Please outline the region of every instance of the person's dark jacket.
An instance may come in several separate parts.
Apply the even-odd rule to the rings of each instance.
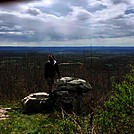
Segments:
[[[57,72],[58,76],[59,77],[60,77],[59,68],[59,67],[56,61],[55,60],[52,62],[48,61],[45,65],[45,76],[46,80],[49,76],[49,78],[54,78]]]

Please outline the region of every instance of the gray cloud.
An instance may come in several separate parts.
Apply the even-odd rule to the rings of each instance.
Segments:
[[[69,17],[75,20],[75,19],[78,20],[87,20],[91,18],[92,16],[92,14],[86,10],[82,8],[76,7],[72,7],[72,12],[69,13],[68,16]]]
[[[34,8],[30,8],[25,12],[30,14],[36,16],[42,13],[41,12],[39,9]]]
[[[122,3],[131,4],[131,0],[110,0],[114,3],[112,4],[118,4]]]

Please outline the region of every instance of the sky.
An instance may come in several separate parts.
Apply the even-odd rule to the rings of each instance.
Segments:
[[[0,4],[0,46],[92,46],[134,46],[134,0],[37,0],[31,1],[27,2],[16,2]]]

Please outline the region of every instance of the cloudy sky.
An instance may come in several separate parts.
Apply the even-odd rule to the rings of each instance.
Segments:
[[[134,46],[134,0],[34,0],[36,1],[2,4],[0,4],[0,45],[25,46],[56,46],[54,45],[65,46],[74,45],[78,46],[82,45],[109,46]]]

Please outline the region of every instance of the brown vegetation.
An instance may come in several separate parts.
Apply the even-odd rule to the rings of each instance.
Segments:
[[[93,90],[87,94],[85,96],[83,103],[86,107],[83,107],[83,111],[89,112],[89,106],[91,108],[90,112],[94,111],[94,110],[97,106],[101,106],[103,103],[112,92],[112,80],[110,80],[114,77],[119,84],[123,79],[123,75],[129,72],[129,66],[130,64],[134,65],[134,55],[122,55],[124,54],[116,55],[107,55],[103,54],[99,55],[95,55],[95,54],[91,56],[90,54],[85,55],[83,54],[69,54],[65,55],[61,54],[57,54],[56,57],[60,66],[61,75],[64,76],[71,76],[81,78],[86,80],[90,82],[93,88]],[[7,100],[20,100],[24,97],[28,95],[30,93],[41,91],[47,91],[47,85],[45,81],[44,74],[44,66],[47,59],[47,54],[41,54],[35,53],[23,54],[25,53],[19,54],[8,54],[10,53],[1,55],[0,60],[0,75],[1,73],[0,82],[0,99],[4,101]],[[70,63],[66,65],[61,63],[63,63]]]

